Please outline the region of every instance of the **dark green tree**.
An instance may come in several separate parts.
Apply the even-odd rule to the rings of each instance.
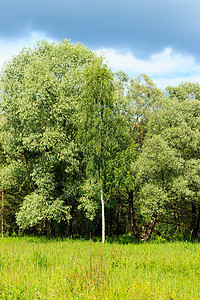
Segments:
[[[144,144],[142,148],[142,153],[137,163],[137,167],[138,173],[137,177],[140,184],[140,194],[141,208],[144,215],[148,218],[154,217],[154,222],[167,222],[175,225],[174,227],[180,229],[181,225],[184,232],[192,232],[193,237],[197,237],[199,230],[200,216],[199,214],[200,210],[199,195],[200,171],[199,167],[200,163],[200,141],[199,136],[200,120],[199,116],[200,106],[199,100],[191,97],[191,92],[186,96],[187,90],[185,85],[179,88],[179,98],[173,95],[159,103],[158,109],[151,117],[148,124],[148,133]],[[182,99],[180,96],[181,89],[182,87]]]

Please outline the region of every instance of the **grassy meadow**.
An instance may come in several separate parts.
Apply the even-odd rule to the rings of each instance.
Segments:
[[[142,299],[200,299],[200,244],[186,242],[134,244],[112,243],[107,243],[103,245],[99,242],[75,240],[49,240],[45,238],[29,237],[14,238],[8,238],[0,239],[0,299],[22,299],[26,300],[33,299]]]

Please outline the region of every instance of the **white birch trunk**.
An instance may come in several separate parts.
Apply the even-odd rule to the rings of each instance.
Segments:
[[[105,211],[104,206],[103,191],[103,187],[101,187],[101,197],[102,211],[102,242],[104,245],[105,241]]]

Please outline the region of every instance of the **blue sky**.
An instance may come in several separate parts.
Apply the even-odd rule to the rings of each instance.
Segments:
[[[58,42],[64,38],[69,39],[73,42],[81,42],[92,50],[104,54],[109,65],[114,71],[122,69],[134,78],[141,73],[145,73],[150,76],[159,87],[163,88],[169,85],[176,85],[185,81],[200,82],[200,0],[77,0],[2,0],[0,4],[0,69],[3,63],[19,52],[22,48],[34,45],[37,40],[45,39]]]

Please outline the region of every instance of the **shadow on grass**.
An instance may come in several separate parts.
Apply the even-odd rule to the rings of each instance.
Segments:
[[[108,237],[106,237],[106,243],[110,243],[110,244],[114,243],[121,244],[137,244],[139,243],[137,239],[133,236],[129,234],[130,235],[126,234],[125,234],[123,235]],[[95,242],[100,242],[101,240],[100,236],[99,238],[95,237],[92,240]]]

